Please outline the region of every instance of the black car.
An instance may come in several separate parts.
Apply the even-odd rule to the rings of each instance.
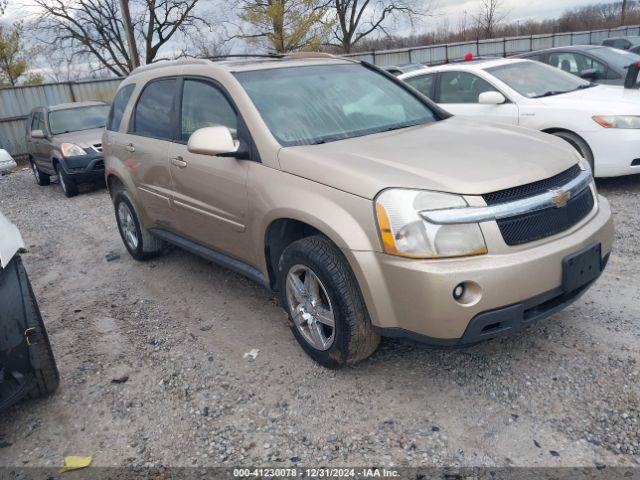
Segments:
[[[25,398],[36,398],[53,392],[59,384],[59,374],[47,334],[30,282],[18,251],[24,245],[17,229],[0,212],[0,412],[19,400]]]
[[[602,84],[606,84],[624,86],[629,65],[640,61],[640,55],[610,47],[587,45],[576,46],[561,47],[525,53],[514,57],[519,58],[525,58],[542,62],[589,80]]]
[[[603,40],[602,45],[622,50],[626,50],[636,54],[640,54],[640,36],[630,36],[626,37],[620,37],[610,38]]]

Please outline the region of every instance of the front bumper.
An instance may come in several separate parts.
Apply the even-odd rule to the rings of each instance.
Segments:
[[[412,336],[428,343],[451,345],[472,343],[473,335],[467,333],[473,322],[482,315],[499,310],[503,322],[507,321],[505,316],[522,314],[522,325],[552,313],[567,305],[584,291],[574,293],[574,297],[559,295],[563,272],[562,264],[564,258],[593,244],[600,243],[603,263],[610,252],[613,240],[613,225],[610,208],[606,199],[599,197],[599,204],[594,215],[578,227],[547,242],[537,242],[511,249],[507,248],[483,256],[436,260],[412,260],[376,252],[351,252],[351,263],[362,290],[373,324],[383,335],[398,336]],[[452,293],[455,287],[463,282],[468,282],[478,287],[473,297],[464,303],[454,300]],[[529,311],[529,317],[524,318],[524,311]]]
[[[66,157],[62,163],[65,172],[70,178],[79,183],[98,181],[104,179],[104,173],[105,169],[103,155],[89,154],[87,155],[72,157]]]
[[[594,158],[594,163],[595,169],[594,176],[599,177],[610,177],[634,174],[640,173],[640,130],[626,129],[611,129],[601,128],[600,130],[581,134],[585,139],[591,148]]]

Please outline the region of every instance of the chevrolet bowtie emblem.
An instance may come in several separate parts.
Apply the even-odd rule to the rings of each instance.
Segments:
[[[554,194],[551,200],[555,208],[562,208],[566,206],[571,197],[571,192],[564,190],[553,190]]]

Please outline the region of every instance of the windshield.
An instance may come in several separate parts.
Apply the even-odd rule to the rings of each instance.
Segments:
[[[628,51],[607,47],[595,49],[590,52],[597,55],[597,56],[611,65],[620,69],[624,69],[634,62],[640,61],[640,55]]]
[[[95,105],[95,106],[75,108],[54,111],[50,112],[48,117],[50,130],[53,135],[76,131],[98,128],[104,128],[109,109],[109,105]]]
[[[497,78],[522,95],[529,98],[536,98],[545,96],[556,95],[589,87],[593,85],[589,82],[583,80],[578,77],[551,66],[536,62],[524,61],[485,69]]]
[[[433,122],[439,118],[426,104],[400,85],[382,75],[359,64],[341,64],[280,68],[239,72],[235,75],[249,95],[271,132],[281,144],[286,146],[316,144]]]

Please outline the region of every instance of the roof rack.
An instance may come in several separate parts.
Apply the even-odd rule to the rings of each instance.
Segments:
[[[159,61],[140,66],[131,71],[130,75],[131,75],[163,67],[177,65],[200,64],[205,63],[207,59],[188,57],[178,58],[180,59],[170,60],[159,60]]]
[[[275,53],[270,53],[266,54],[235,54],[221,55],[201,57],[208,60],[215,61],[224,60],[230,58],[282,58],[286,55]]]
[[[312,52],[301,51],[297,52],[281,53],[253,54],[233,54],[214,56],[202,57],[212,61],[223,60],[229,58],[272,58],[276,59],[289,58],[295,59],[316,58],[343,58],[332,54],[323,52]]]

